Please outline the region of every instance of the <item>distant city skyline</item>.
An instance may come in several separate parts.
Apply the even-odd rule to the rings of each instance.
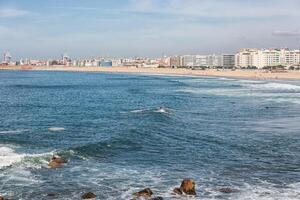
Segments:
[[[43,1],[37,0],[22,1],[18,0],[1,0],[0,5],[0,53],[9,50],[14,58],[56,58],[66,51],[71,57],[83,57],[100,55],[114,57],[131,57],[136,56],[159,57],[164,53],[168,55],[183,54],[235,53],[239,48],[268,48],[272,47],[300,49],[300,0],[270,0],[266,1],[256,0],[149,0],[118,0],[102,1],[82,0],[78,1],[66,0]]]

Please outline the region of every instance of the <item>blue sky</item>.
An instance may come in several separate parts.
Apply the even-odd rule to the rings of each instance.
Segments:
[[[57,58],[65,51],[72,57],[81,57],[101,55],[106,56],[148,56],[152,57],[159,56],[163,53],[169,55],[173,54],[232,53],[243,47],[256,47],[260,48],[279,47],[300,48],[300,0],[294,0],[105,0],[0,0],[0,51],[9,50],[15,58],[27,57],[38,58]]]

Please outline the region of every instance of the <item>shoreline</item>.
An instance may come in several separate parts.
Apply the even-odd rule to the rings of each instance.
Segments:
[[[5,70],[28,71],[54,71],[77,72],[85,72],[108,73],[126,73],[135,74],[158,75],[176,76],[203,77],[221,77],[232,78],[245,79],[268,80],[300,80],[300,71],[273,72],[266,71],[262,70],[243,70],[239,69],[235,70],[226,69],[222,70],[212,69],[200,70],[196,70],[181,68],[147,68],[125,67],[78,67],[56,66],[50,66],[52,67],[44,66],[0,66],[0,70]]]

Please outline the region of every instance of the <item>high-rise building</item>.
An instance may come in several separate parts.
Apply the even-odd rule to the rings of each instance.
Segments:
[[[235,65],[235,55],[227,54],[223,54],[222,57],[222,62],[221,66],[225,68],[233,68]]]
[[[255,49],[241,49],[235,56],[235,66],[239,68],[245,68],[254,66],[253,62],[254,58],[254,56],[257,52],[259,50]]]
[[[11,61],[11,57],[12,59],[10,52],[9,51],[5,51],[3,55],[3,63],[5,64],[9,64]]]
[[[235,62],[236,67],[243,68],[252,67],[256,67],[260,69],[265,67],[269,67],[282,65],[287,67],[296,65],[300,65],[300,50],[278,49],[260,49],[262,50],[254,49],[242,49],[237,53],[235,57],[236,63]]]
[[[208,66],[208,56],[206,55],[196,55],[194,58],[194,66],[197,67],[204,67]]]
[[[170,67],[175,68],[182,66],[181,65],[181,57],[179,56],[171,56],[170,59]]]
[[[195,56],[193,55],[186,55],[182,56],[182,66],[189,67],[193,67],[194,65]]]

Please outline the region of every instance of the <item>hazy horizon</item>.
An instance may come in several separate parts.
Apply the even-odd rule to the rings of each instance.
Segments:
[[[300,48],[300,28],[299,17],[300,1],[294,0],[283,1],[277,0],[264,1],[256,0],[159,0],[126,0],[96,1],[87,0],[81,1],[61,0],[43,1],[35,0],[25,1],[15,0],[5,1],[1,0],[0,5],[0,51],[9,50],[14,58],[56,58],[65,52],[74,57],[96,56],[100,55],[113,57],[140,56],[159,57],[164,53],[168,55],[174,54],[219,53],[235,53],[239,48],[250,47],[262,48],[277,47]]]

